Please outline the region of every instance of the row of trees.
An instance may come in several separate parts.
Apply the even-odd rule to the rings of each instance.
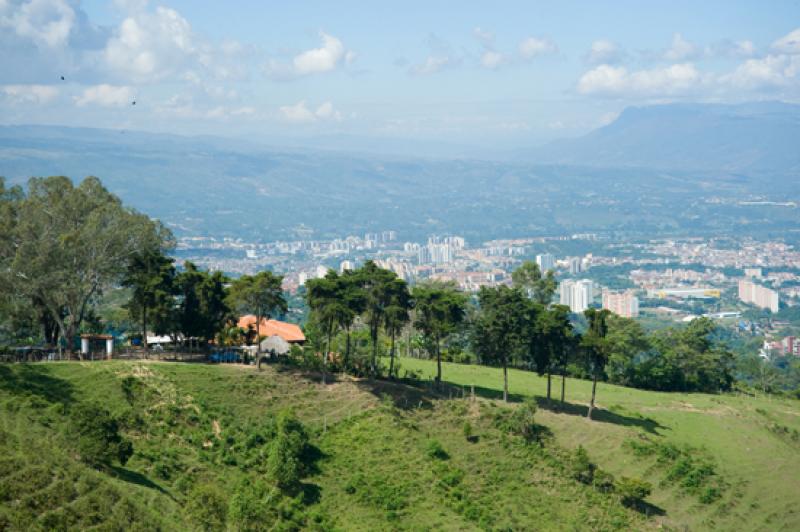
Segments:
[[[370,358],[366,373],[376,376],[381,332],[388,341],[389,377],[395,376],[396,341],[406,332],[407,339],[413,331],[424,353],[437,362],[436,383],[442,380],[442,353],[444,347],[464,338],[477,363],[501,367],[504,375],[504,399],[508,399],[508,367],[532,370],[547,377],[547,400],[552,401],[552,375],[561,376],[561,402],[565,400],[566,376],[592,378],[593,385],[589,414],[593,408],[598,380],[652,389],[714,392],[729,389],[733,381],[732,354],[713,338],[717,326],[709,319],[699,319],[684,327],[669,329],[648,335],[636,321],[615,316],[606,310],[589,309],[581,316],[574,316],[566,306],[551,304],[557,285],[551,271],[543,275],[535,263],[526,262],[512,275],[513,287],[482,288],[473,300],[450,283],[426,282],[410,288],[393,273],[368,260],[362,268],[338,274],[332,270],[323,278],[306,283],[308,305],[311,310],[311,328],[320,331],[322,352],[331,353],[337,334],[344,334],[343,370],[358,372],[360,368],[352,363],[350,333],[360,325],[369,331]]]

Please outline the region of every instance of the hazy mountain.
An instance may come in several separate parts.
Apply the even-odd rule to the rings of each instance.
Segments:
[[[533,161],[562,164],[576,164],[609,167],[637,167],[667,169],[698,170],[742,173],[763,172],[797,175],[800,171],[800,106],[773,102],[736,105],[690,104],[674,104],[627,108],[615,121],[580,138],[556,141],[541,148],[520,152],[520,156]]]
[[[299,237],[325,238],[395,228],[403,239],[419,239],[433,233],[459,233],[474,241],[492,238],[580,232],[620,231],[650,235],[679,232],[780,231],[800,227],[796,207],[740,206],[739,200],[757,198],[783,201],[800,197],[800,181],[792,175],[747,175],[710,168],[707,172],[637,168],[647,156],[616,168],[469,160],[441,160],[384,155],[357,155],[331,151],[268,147],[243,141],[208,137],[187,137],[130,131],[34,126],[0,126],[0,175],[21,184],[31,176],[66,175],[76,179],[95,174],[128,204],[167,223],[176,233],[240,237],[252,240],[269,240]],[[661,108],[629,111],[614,125],[578,141],[587,146],[592,135],[605,142],[609,132],[624,131],[626,122],[645,124],[660,123],[665,130],[669,121],[682,122]],[[701,158],[707,167],[716,156],[710,146]],[[635,133],[614,133],[633,145]],[[784,113],[776,112],[775,122],[785,121]],[[657,120],[641,118],[651,113],[663,117]],[[718,120],[726,124],[732,120],[726,113]],[[786,152],[785,161],[797,155]]]

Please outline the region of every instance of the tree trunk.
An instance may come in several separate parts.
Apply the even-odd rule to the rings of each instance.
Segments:
[[[332,337],[333,327],[329,326],[327,337],[327,345],[324,353],[323,354],[322,377],[322,385],[326,384],[326,375],[327,363],[328,355],[330,351],[332,343]]]
[[[562,406],[564,405],[565,401],[565,377],[566,379],[565,371],[562,370],[562,374],[561,393],[561,402]]]
[[[507,365],[505,361],[504,360],[503,364],[504,389],[503,390],[503,401],[507,403],[508,401],[508,384]]]
[[[394,331],[390,334],[391,340],[390,359],[389,378],[391,379],[393,375],[394,368],[395,346],[395,335]]]
[[[373,379],[377,374],[377,363],[378,339],[378,332],[377,328],[371,331],[372,343],[372,349],[371,371]]]
[[[587,418],[591,419],[592,412],[594,408],[595,403],[596,389],[597,381],[597,377],[596,372],[593,376],[593,380],[591,400],[587,416]]]
[[[142,327],[143,345],[146,353],[149,348],[148,344],[147,335],[147,305],[143,303],[142,308]]]
[[[343,367],[345,374],[349,366],[349,364],[351,345],[350,326],[346,326],[346,348],[344,360]]]
[[[436,379],[437,385],[441,383],[442,372],[441,363],[440,344],[437,338],[436,345],[437,367],[437,375]]]
[[[547,375],[547,398],[548,406],[551,402],[551,374],[550,370],[548,370]]]

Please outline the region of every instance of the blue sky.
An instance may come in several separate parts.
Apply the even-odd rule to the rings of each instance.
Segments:
[[[800,100],[800,2],[433,2],[296,2],[230,1],[224,2],[116,0],[0,0],[0,123],[32,123],[138,129],[189,134],[206,133],[268,141],[284,137],[312,146],[318,137],[396,138],[471,146],[520,147],[584,133],[611,121],[626,106],[678,101],[738,102],[757,100]]]

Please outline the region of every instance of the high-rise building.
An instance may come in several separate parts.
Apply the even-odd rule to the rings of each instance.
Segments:
[[[569,272],[574,275],[583,271],[583,265],[581,257],[568,257]]]
[[[739,280],[738,291],[739,299],[743,302],[755,305],[760,308],[771,310],[773,313],[777,313],[779,309],[779,294],[775,291],[746,279]]]
[[[544,254],[536,255],[536,261],[542,273],[544,273],[549,270],[553,270],[555,267],[555,258],[552,254],[546,253]]]
[[[638,297],[632,291],[618,292],[612,292],[605,289],[602,294],[602,307],[620,316],[628,318],[638,317],[639,313],[639,304]]]
[[[355,263],[349,260],[345,260],[340,263],[340,273],[344,273],[345,271],[350,270],[350,271],[355,270]]]
[[[581,280],[569,280],[563,281],[560,285],[560,304],[568,306],[572,312],[579,313],[588,309],[593,299],[593,282],[587,279]]]
[[[753,267],[755,268],[745,268],[744,273],[745,277],[752,278],[761,279],[762,277],[762,269],[757,267]]]

